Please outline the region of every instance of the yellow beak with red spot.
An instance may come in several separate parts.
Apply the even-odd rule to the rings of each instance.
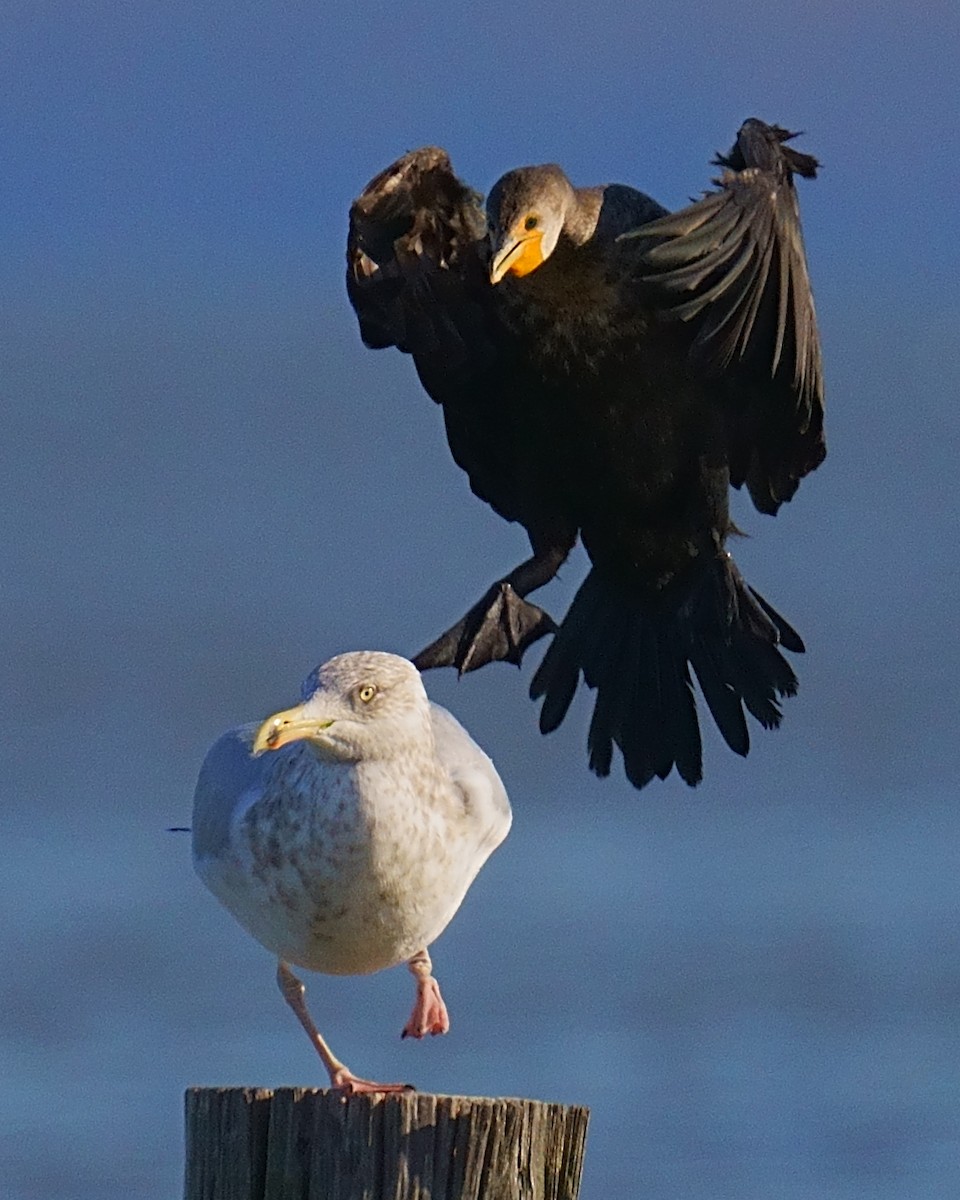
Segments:
[[[268,750],[276,750],[294,741],[314,737],[335,723],[332,719],[322,720],[314,716],[308,716],[304,711],[304,706],[300,705],[290,709],[281,711],[266,719],[258,730],[252,749],[254,757]]]

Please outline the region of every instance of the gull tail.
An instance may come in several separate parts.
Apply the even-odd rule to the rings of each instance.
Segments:
[[[598,693],[588,735],[589,767],[600,777],[610,774],[614,744],[622,751],[627,778],[640,789],[657,776],[664,780],[674,767],[685,782],[693,787],[702,780],[702,745],[691,666],[710,712],[729,748],[745,757],[750,745],[745,709],[766,729],[778,728],[782,719],[780,700],[797,693],[797,678],[780,648],[801,654],[806,648],[797,632],[744,580],[729,555],[723,554],[701,567],[694,583],[653,598],[625,586],[594,567],[582,585],[531,683],[531,697],[541,698],[540,731],[548,734],[563,722],[581,676]]]

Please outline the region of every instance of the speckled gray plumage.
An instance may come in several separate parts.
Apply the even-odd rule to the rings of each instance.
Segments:
[[[493,764],[449,713],[428,701],[416,669],[404,659],[375,651],[338,656],[313,672],[304,685],[304,711],[330,722],[330,729],[256,757],[252,751],[258,726],[242,725],[224,735],[209,751],[200,773],[194,804],[194,860],[199,876],[248,931],[282,960],[332,974],[364,974],[407,960],[437,937],[453,916],[482,864],[507,833],[511,817],[506,793]],[[364,704],[356,696],[366,682],[377,686],[376,703]]]

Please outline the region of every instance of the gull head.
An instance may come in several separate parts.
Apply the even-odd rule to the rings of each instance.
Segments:
[[[259,728],[252,751],[256,755],[275,750],[297,740],[309,740],[325,758],[345,762],[389,758],[414,746],[433,749],[429,703],[418,671],[410,661],[393,654],[371,650],[340,654],[315,669],[302,684],[303,703],[268,717]]]

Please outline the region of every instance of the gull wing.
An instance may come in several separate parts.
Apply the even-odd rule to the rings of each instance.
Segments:
[[[492,761],[457,720],[443,707],[432,702],[430,706],[432,726],[438,755],[462,797],[466,811],[471,815],[480,849],[488,855],[502,842],[510,829],[512,814],[507,793]]]

